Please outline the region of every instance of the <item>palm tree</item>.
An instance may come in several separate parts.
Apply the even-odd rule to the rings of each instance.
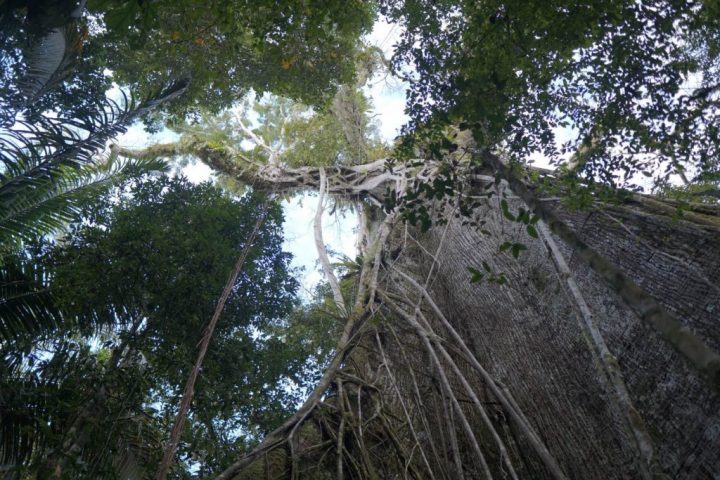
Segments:
[[[42,265],[30,258],[23,249],[29,240],[58,231],[77,215],[82,200],[129,174],[165,170],[166,166],[163,161],[118,159],[116,154],[105,156],[100,153],[109,139],[125,131],[128,125],[154,107],[179,95],[184,91],[187,82],[180,81],[139,103],[124,95],[120,102],[103,99],[92,114],[79,118],[45,115],[34,122],[19,120],[10,128],[0,130],[0,393],[0,478],[13,478],[22,471],[16,467],[33,461],[62,426],[47,422],[47,418],[64,418],[56,409],[63,397],[59,392],[64,389],[71,391],[78,382],[66,375],[98,360],[69,347],[65,340],[52,339],[46,334],[66,324],[66,319],[47,288],[48,276]],[[131,416],[121,421],[128,424],[128,428],[119,428],[124,437],[120,453],[106,461],[120,462],[117,468],[125,470],[136,468],[136,458],[140,451],[135,446],[147,443],[134,438],[145,419]],[[37,346],[26,344],[28,338],[44,338],[49,342],[49,358],[33,366],[27,364]],[[76,362],[79,368],[56,368],[60,365]]]
[[[122,92],[119,102],[103,97],[79,114],[48,112],[30,117],[17,114],[68,77],[75,50],[71,44],[77,36],[75,21],[83,7],[70,1],[62,6],[74,6],[72,15],[60,25],[50,25],[40,31],[27,60],[27,72],[16,84],[17,100],[11,101],[0,123],[0,478],[21,478],[24,469],[42,459],[50,444],[70,427],[59,420],[83,410],[82,405],[71,405],[71,400],[88,397],[77,389],[88,384],[86,377],[106,368],[102,360],[61,333],[70,325],[48,287],[48,275],[43,266],[25,250],[28,241],[59,231],[77,216],[82,202],[128,174],[166,170],[163,161],[131,161],[102,153],[108,140],[124,132],[131,123],[157,106],[182,94],[188,82],[179,80],[140,102]],[[120,445],[107,445],[101,456],[84,459],[100,466],[112,461],[115,471],[129,472],[137,468],[141,447],[148,445],[148,439],[137,437],[142,432],[152,432],[142,425],[148,419],[132,415],[114,419]],[[48,478],[55,473],[47,471],[38,475]],[[36,464],[33,469],[39,471],[48,466]],[[37,355],[45,347],[45,355]]]
[[[125,131],[128,125],[154,107],[183,93],[187,82],[181,81],[164,88],[157,94],[141,102],[136,102],[124,95],[121,102],[103,98],[92,115],[81,118],[69,118],[44,116],[35,122],[19,120],[11,128],[0,130],[0,341],[12,338],[15,332],[37,331],[57,324],[61,319],[58,312],[50,308],[42,274],[28,268],[28,262],[14,255],[27,240],[58,231],[78,213],[79,200],[98,191],[114,180],[129,172],[165,170],[163,161],[141,160],[130,161],[118,159],[116,155],[103,156],[99,154],[109,139]]]

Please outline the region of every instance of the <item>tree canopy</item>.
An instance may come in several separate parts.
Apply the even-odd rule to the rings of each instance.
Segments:
[[[167,108],[179,118],[202,109],[216,112],[239,100],[251,89],[259,94],[270,91],[314,104],[322,104],[328,101],[340,84],[350,82],[354,73],[353,58],[359,45],[359,37],[371,29],[375,8],[372,2],[312,1],[245,1],[217,2],[194,1],[114,2],[99,0],[88,2],[87,13],[77,20],[66,17],[75,7],[75,2],[4,2],[0,14],[3,27],[9,34],[0,50],[7,65],[0,87],[16,107],[30,107],[34,112],[61,107],[66,111],[79,112],[87,102],[91,103],[109,87],[109,78],[144,95],[159,85],[182,78],[190,78],[189,94]],[[54,81],[54,87],[38,97],[26,98],[31,104],[23,105],[16,87],[26,76],[38,71],[33,62],[46,61],[53,51],[36,49],[38,44],[48,43],[48,29],[62,29],[66,45],[59,54],[73,65]]]
[[[54,457],[62,459],[63,477],[119,474],[116,456],[129,448],[137,458],[125,467],[154,470],[158,447],[194,357],[195,345],[215,306],[222,283],[251,228],[260,198],[249,196],[235,200],[208,184],[193,186],[183,179],[137,177],[85,205],[81,216],[62,242],[37,245],[32,255],[50,275],[49,288],[55,305],[66,319],[62,327],[19,336],[3,345],[3,391],[13,392],[12,382],[28,382],[21,397],[4,397],[3,420],[4,444],[13,444],[12,434],[23,435],[36,449],[2,450],[6,462],[16,455],[31,455],[30,470],[46,468]],[[281,213],[276,205],[265,221],[215,333],[213,348],[204,365],[190,421],[179,454],[187,469],[178,478],[208,475],[220,468],[278,424],[302,396],[309,374],[317,367],[307,362],[319,352],[312,324],[304,328],[308,336],[304,343],[288,342],[289,314],[296,307],[296,284],[289,269],[289,255],[281,250]],[[132,427],[121,422],[146,418],[142,431],[150,437],[130,447],[122,443]],[[85,461],[67,463],[63,449],[74,443],[82,447]],[[109,454],[92,446],[101,440],[115,453]],[[199,472],[192,473],[198,462],[203,463]],[[17,430],[24,421],[28,430]]]
[[[526,163],[533,153],[541,152],[556,163],[574,153],[573,163],[582,177],[615,186],[636,185],[638,172],[652,178],[659,186],[675,175],[698,179],[716,178],[718,165],[718,33],[720,28],[717,2],[655,1],[528,2],[520,1],[381,1],[381,12],[405,27],[393,58],[393,68],[409,80],[408,106],[412,128],[427,132],[433,123],[455,123],[471,128],[476,141],[485,148],[503,148],[515,160]]]

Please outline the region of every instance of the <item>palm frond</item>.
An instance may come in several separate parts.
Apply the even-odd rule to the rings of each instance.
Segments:
[[[61,227],[76,215],[80,204],[79,199],[105,188],[110,183],[118,180],[131,173],[166,171],[167,165],[157,160],[129,160],[111,157],[102,164],[86,166],[79,169],[64,167],[68,171],[57,182],[38,185],[33,191],[25,191],[15,197],[13,204],[3,209],[6,216],[0,217],[0,241],[7,246],[16,240],[26,240]],[[24,334],[34,334],[57,327],[63,320],[62,313],[54,304],[51,293],[47,290],[47,275],[39,265],[31,261],[19,259],[15,256],[5,255],[0,261],[0,340],[8,340]]]
[[[57,327],[63,320],[62,313],[57,307],[47,287],[48,275],[42,267],[35,262],[26,260],[15,256],[9,259],[6,255],[0,267],[0,341],[9,341],[25,334],[36,334],[44,330]]]
[[[27,180],[25,188],[15,191],[13,195],[9,195],[0,211],[0,242],[6,245],[34,238],[60,229],[75,217],[79,211],[81,199],[99,192],[114,182],[119,181],[128,174],[139,172],[149,173],[156,172],[166,172],[169,167],[160,159],[142,159],[136,160],[120,159],[115,155],[111,155],[101,162],[77,167],[62,165],[54,170],[52,179],[38,180]],[[0,187],[0,203],[4,200],[2,187]]]
[[[158,94],[138,103],[124,94],[120,103],[106,98],[91,114],[76,118],[69,118],[45,116],[36,122],[19,121],[11,128],[0,132],[0,243],[11,241],[16,242],[34,235],[48,233],[64,225],[75,211],[71,203],[77,198],[75,194],[80,189],[105,182],[109,179],[108,174],[116,173],[119,165],[117,161],[98,163],[97,156],[109,139],[125,131],[132,121],[143,115],[160,103],[176,97],[184,91],[188,82],[182,81],[165,88]],[[145,168],[160,168],[146,164]]]
[[[68,36],[69,30],[62,27],[53,29],[40,39],[33,47],[28,57],[28,71],[19,83],[20,90],[25,98],[25,103],[31,103],[46,91],[54,84],[54,80],[61,79],[70,71],[62,66],[70,63],[71,58],[67,55]]]
[[[0,131],[0,161],[7,172],[1,172],[0,179],[3,188],[9,188],[13,177],[26,176],[34,178],[50,175],[54,167],[64,164],[71,165],[79,165],[92,162],[94,155],[103,149],[108,140],[124,132],[133,121],[141,117],[160,104],[175,98],[184,92],[188,82],[180,81],[139,102],[122,91],[119,102],[108,98],[98,101],[95,107],[81,116],[71,118],[60,116],[45,115],[31,121],[20,119],[11,127]]]
[[[19,80],[18,85],[23,98],[18,103],[27,107],[46,93],[56,87],[73,73],[75,60],[82,48],[82,43],[88,32],[81,25],[79,21],[85,8],[86,0],[81,0],[77,2],[55,2],[54,8],[42,7],[37,4],[35,9],[31,7],[26,18],[28,31],[41,32],[31,46],[27,55],[27,70],[24,76]]]

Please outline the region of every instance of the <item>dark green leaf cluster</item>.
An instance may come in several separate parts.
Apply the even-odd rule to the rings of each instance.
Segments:
[[[482,261],[482,265],[485,273],[473,267],[467,267],[467,269],[471,275],[470,283],[480,283],[485,279],[492,284],[503,285],[507,282],[507,278],[503,272],[498,273],[493,271],[487,262]]]
[[[614,185],[631,184],[636,173],[645,172],[658,179],[696,169],[699,173],[716,168],[720,147],[718,97],[718,37],[717,2],[655,0],[651,1],[443,1],[408,0],[381,2],[381,12],[406,27],[393,60],[394,67],[415,79],[410,86],[407,108],[412,119],[411,126],[421,137],[436,124],[467,122],[479,144],[488,148],[502,147],[514,159],[526,161],[531,153],[539,151],[557,162],[568,152],[580,152],[574,160],[583,177]],[[557,130],[565,128],[571,140],[563,143],[556,138]]]
[[[67,478],[114,478],[129,469],[150,473],[156,466],[161,442],[170,426],[179,397],[195,357],[197,345],[226,280],[254,224],[264,198],[252,195],[234,199],[210,184],[193,185],[181,178],[137,176],[84,205],[78,220],[62,240],[41,242],[29,254],[46,274],[39,283],[51,293],[50,306],[62,312],[62,323],[48,323],[35,330],[19,327],[2,344],[2,406],[0,429],[4,437],[1,452],[7,464],[17,464],[22,472],[38,472],[60,467]],[[275,426],[293,409],[316,373],[311,361],[326,350],[313,340],[321,338],[306,321],[311,310],[295,312],[297,284],[289,269],[289,254],[282,251],[280,207],[272,205],[217,327],[196,388],[196,394],[178,455],[182,466],[177,478],[199,478],[218,471]],[[75,442],[79,447],[70,459],[65,448]],[[77,359],[81,368],[64,357]]]

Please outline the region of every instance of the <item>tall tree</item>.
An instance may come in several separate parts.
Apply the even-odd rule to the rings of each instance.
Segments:
[[[684,217],[673,220],[678,203],[614,189],[615,204],[604,204],[595,189],[580,185],[572,192],[583,194],[590,212],[569,210],[556,196],[568,194],[553,172],[519,167],[509,155],[472,139],[463,128],[434,131],[435,137],[416,143],[412,158],[348,161],[340,152],[307,146],[305,158],[294,158],[296,143],[271,140],[275,128],[249,130],[244,121],[224,117],[221,131],[191,131],[176,143],[152,146],[139,151],[116,148],[117,154],[140,158],[195,156],[231,178],[270,191],[317,191],[316,244],[336,313],[346,321],[327,369],[304,404],[252,451],[232,464],[217,478],[290,478],[317,473],[318,478],[374,478],[404,473],[415,478],[602,478],[623,475],[649,479],[661,472],[712,470],[720,459],[706,444],[694,450],[683,447],[702,439],[718,402],[718,332],[706,307],[716,302],[717,209],[710,205],[686,205]],[[345,286],[338,279],[322,240],[321,214],[328,196],[362,204],[361,253],[356,262],[346,262]],[[659,381],[658,351],[667,361],[670,387]],[[706,245],[679,255],[678,245]],[[552,197],[539,184],[555,186]],[[258,147],[256,155],[242,139]],[[691,403],[693,415],[682,409]],[[307,124],[319,120],[305,115]],[[686,303],[683,288],[693,303]]]
[[[136,427],[156,443],[164,436],[193,358],[202,327],[213,310],[223,283],[253,223],[259,198],[232,199],[211,185],[194,186],[182,179],[138,177],[84,207],[82,218],[60,244],[43,247],[41,258],[52,274],[51,291],[64,314],[74,320],[44,336],[25,335],[3,346],[8,369],[3,375],[9,395],[3,408],[2,429],[5,434],[4,459],[25,460],[25,471],[65,478],[112,478],[131,468],[141,476],[154,473],[160,445],[128,437]],[[272,207],[220,320],[198,386],[198,392],[178,454],[181,466],[173,478],[206,477],[224,466],[283,418],[305,381],[303,375],[309,367],[305,358],[316,353],[313,346],[283,342],[290,312],[294,306],[296,285],[288,269],[289,255],[281,251],[280,225],[283,220],[278,207]],[[76,358],[88,368],[87,374],[62,369],[62,354]],[[28,364],[21,359],[43,357],[36,345],[43,338],[51,360]],[[98,334],[105,348],[96,352]],[[37,379],[21,389],[18,382]]]
[[[296,125],[332,126],[329,138],[314,128],[288,142],[282,107],[267,110],[265,130],[225,116],[213,132],[191,132],[177,142],[136,151],[115,147],[117,155],[138,158],[196,156],[234,180],[268,191],[318,191],[315,243],[328,286],[327,305],[345,323],[317,385],[297,411],[219,474],[216,478],[393,478],[651,478],[666,475],[698,479],[719,468],[716,410],[720,407],[720,344],[714,312],[718,303],[718,212],[716,206],[687,204],[681,217],[676,202],[614,188],[653,165],[662,167],[657,184],[693,169],[712,178],[716,136],[702,134],[714,131],[716,88],[709,82],[682,99],[676,82],[689,72],[711,72],[716,58],[714,3],[658,2],[383,2],[384,12],[405,23],[406,33],[394,65],[410,80],[414,141],[405,141],[395,159],[356,155],[357,122],[342,122],[347,109],[332,109],[330,123],[323,123],[324,112],[304,112]],[[322,214],[329,196],[360,205],[360,254],[339,279],[322,239]],[[567,148],[574,155],[573,190],[558,181],[557,173],[522,167],[527,155],[540,150],[559,160],[553,129],[565,120],[581,133]],[[587,212],[567,209],[567,200],[585,205]],[[599,181],[610,187],[607,198],[592,183]]]

